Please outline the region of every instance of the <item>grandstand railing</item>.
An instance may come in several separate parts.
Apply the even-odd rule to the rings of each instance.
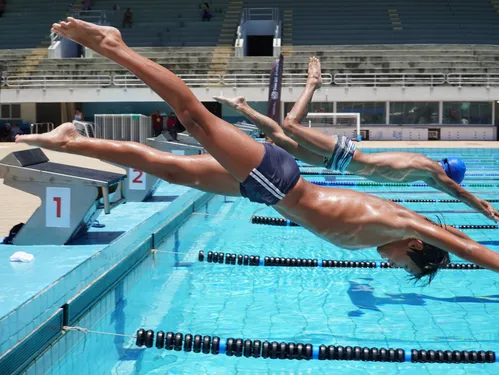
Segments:
[[[450,85],[457,86],[483,86],[488,87],[499,86],[499,73],[451,73],[447,74],[441,73],[339,73],[332,75],[328,73],[322,73],[323,86],[369,86],[373,87],[392,86],[431,86]],[[44,75],[22,76],[0,76],[0,86],[4,87],[21,89],[26,88],[49,88],[66,87],[71,88],[92,87],[101,88],[113,86],[118,87],[147,87],[140,79],[131,74],[115,75]],[[243,74],[236,73],[223,75],[213,74],[180,74],[179,77],[190,87],[215,87],[220,86],[243,87],[267,87],[270,78],[270,74],[259,73]],[[284,73],[282,85],[287,87],[292,86],[302,86],[306,84],[307,78],[307,73]]]
[[[270,78],[270,74],[227,74],[222,77],[222,84],[226,86],[231,86],[235,87],[242,86],[267,86]],[[300,86],[306,84],[308,75],[305,73],[283,73],[282,86]],[[323,84],[328,85],[332,84],[332,75],[324,72],[322,75]]]
[[[243,22],[246,21],[279,21],[279,8],[244,8],[242,18]]]
[[[427,86],[441,85],[445,83],[445,74],[441,73],[338,73],[334,75],[334,82],[336,85],[355,86],[392,86],[416,86],[420,85]]]
[[[5,86],[19,89],[24,88],[44,88],[67,87],[71,88],[80,87],[108,87],[112,85],[112,77],[109,75],[36,75],[32,76],[7,76]]]
[[[105,24],[106,22],[107,16],[106,11],[102,10],[77,10],[79,11],[74,11],[72,14],[73,17],[79,19],[92,23],[99,24]]]
[[[463,86],[476,85],[483,85],[487,87],[499,85],[499,73],[448,73],[447,76],[447,83],[453,85]]]
[[[198,86],[202,87],[217,86],[221,85],[222,77],[217,74],[181,74],[177,76],[182,79],[188,86]],[[114,86],[127,87],[144,87],[147,85],[134,75],[116,75],[112,78]]]

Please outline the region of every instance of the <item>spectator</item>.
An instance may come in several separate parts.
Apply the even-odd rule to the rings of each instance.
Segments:
[[[167,125],[167,130],[173,139],[173,140],[177,140],[177,130],[176,126],[177,122],[177,119],[174,113],[172,112],[171,111],[169,118],[168,116]]]
[[[202,12],[202,21],[208,20],[207,21],[209,22],[212,17],[212,14],[208,3],[206,1],[204,4],[204,8]]]
[[[10,133],[10,142],[14,142],[15,140],[16,135],[22,135],[23,133],[18,124],[16,123],[14,123]]]
[[[84,116],[83,112],[81,112],[79,108],[75,108],[74,119],[74,120],[78,121],[82,121],[84,120]]]
[[[6,1],[4,0],[0,0],[0,17],[1,17],[5,10],[5,5]]]
[[[82,2],[83,6],[83,10],[88,11],[90,11],[91,10],[92,2],[91,0],[83,0]]]
[[[162,133],[163,129],[163,118],[159,113],[159,111],[155,111],[151,116],[154,135],[156,137],[160,135]]]
[[[119,4],[114,4],[113,7],[114,12],[115,11],[119,11],[120,9],[120,8]]]
[[[10,141],[11,131],[11,124],[9,123],[5,123],[1,129],[0,127],[0,142],[8,142]]]
[[[181,133],[185,131],[186,131],[186,129],[177,117],[176,120],[175,129],[176,133]]]
[[[127,8],[126,12],[124,13],[124,17],[122,25],[122,26],[124,29],[127,24],[131,29],[133,22],[133,15],[130,9],[131,8]]]

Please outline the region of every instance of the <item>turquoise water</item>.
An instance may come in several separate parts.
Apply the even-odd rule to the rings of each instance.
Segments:
[[[465,271],[443,270],[430,286],[422,287],[409,282],[404,271],[373,269],[301,269],[216,265],[197,262],[199,250],[258,255],[328,259],[381,260],[375,249],[353,252],[345,251],[323,241],[301,228],[272,227],[250,224],[251,215],[280,216],[271,209],[236,198],[227,198],[217,213],[208,215],[198,212],[159,248],[159,252],[145,261],[78,324],[96,331],[133,335],[138,328],[237,338],[333,345],[446,350],[499,350],[499,334],[495,320],[499,313],[498,275],[489,271]],[[90,333],[86,335],[74,332],[59,351],[69,351],[60,361],[55,352],[48,374],[259,374],[453,374],[498,374],[499,364],[440,364],[273,360],[207,355],[135,347],[133,338]],[[433,218],[438,214],[449,224],[492,224],[489,220],[460,203],[407,203],[407,207]],[[357,187],[356,189],[388,198],[449,199],[446,195],[428,188],[396,187]],[[467,161],[468,173],[499,174],[499,163],[490,155],[483,155]],[[499,230],[472,230],[465,233],[499,251]],[[499,187],[469,188],[481,198],[498,198]],[[333,179],[337,181],[364,181],[356,176],[307,176],[308,180]],[[474,182],[486,182],[495,176],[472,177]]]

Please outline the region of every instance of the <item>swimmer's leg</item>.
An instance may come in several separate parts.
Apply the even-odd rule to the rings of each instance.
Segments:
[[[231,175],[210,155],[180,156],[160,151],[139,143],[90,138],[79,135],[72,123],[64,123],[49,133],[17,136],[16,142],[39,146],[47,149],[97,158],[106,161],[141,170],[171,183],[192,187],[207,192],[224,195],[241,196],[239,182]]]
[[[317,58],[312,57],[309,64],[307,84],[303,92],[291,110],[287,115],[283,123],[283,129],[285,133],[296,141],[301,145],[311,151],[324,157],[330,157],[335,147],[335,138],[327,136],[320,132],[310,128],[302,126],[301,122],[306,115],[308,106],[312,99],[314,92],[321,86],[321,72],[320,63]]]
[[[253,169],[259,165],[264,156],[264,146],[253,140],[248,135],[209,112],[195,96],[182,80],[170,71],[163,67],[140,55],[125,45],[118,30],[114,28],[101,26],[68,17],[68,22],[61,22],[53,25],[53,29],[56,33],[83,45],[116,62],[133,73],[167,102],[173,108],[181,122],[193,137],[197,139],[215,159],[219,161],[222,166],[240,182],[244,181]]]
[[[226,105],[238,111],[251,121],[268,137],[277,145],[287,151],[298,159],[315,166],[323,166],[323,157],[303,147],[295,141],[286,135],[280,125],[272,119],[256,111],[248,105],[244,97],[240,96],[232,99],[218,96],[215,96],[214,99],[221,103]]]

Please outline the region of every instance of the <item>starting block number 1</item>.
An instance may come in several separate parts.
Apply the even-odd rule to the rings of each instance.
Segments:
[[[46,187],[46,227],[52,227],[69,228],[71,221],[71,188],[60,188]]]
[[[129,171],[128,175],[129,183],[129,189],[132,190],[146,190],[146,182],[147,174],[140,170],[132,168],[130,168]]]

